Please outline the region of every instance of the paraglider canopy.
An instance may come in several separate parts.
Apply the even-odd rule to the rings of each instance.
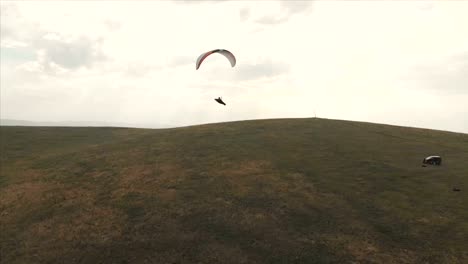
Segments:
[[[214,53],[218,53],[224,55],[229,61],[231,65],[231,67],[234,67],[236,63],[236,59],[234,55],[229,51],[224,49],[216,49],[204,53],[199,56],[196,62],[196,70],[198,70],[203,61],[210,55]]]
[[[423,159],[423,164],[437,165],[441,165],[442,161],[442,158],[439,156],[430,156]]]

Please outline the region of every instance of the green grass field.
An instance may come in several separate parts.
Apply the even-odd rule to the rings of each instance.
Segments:
[[[468,263],[468,135],[439,131],[355,122],[313,118],[309,119],[273,119],[213,124],[169,129],[1,127],[0,218],[0,263],[283,263]],[[439,167],[421,167],[422,158],[430,155],[441,155],[444,163]],[[460,192],[451,191],[453,187],[461,188]]]

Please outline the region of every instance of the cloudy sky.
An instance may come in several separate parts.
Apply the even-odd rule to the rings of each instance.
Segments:
[[[5,1],[1,0],[1,118],[37,121],[97,121],[143,125],[152,127],[175,126],[249,119],[296,117],[316,117],[362,121],[447,130],[468,133],[468,11],[468,1],[186,1],[33,1]],[[217,48],[228,49],[236,55],[237,65],[232,69],[225,57],[215,54],[206,59],[199,70],[195,70],[195,61],[202,52]],[[213,99],[222,96],[228,106],[218,105]]]

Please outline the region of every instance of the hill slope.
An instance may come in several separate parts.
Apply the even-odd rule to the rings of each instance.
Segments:
[[[468,263],[467,247],[468,243],[468,135],[422,129],[323,119],[273,119],[226,123],[167,129],[1,127],[0,226],[1,258],[7,263],[350,263]],[[421,167],[421,159],[433,154],[443,156],[443,165],[439,167]],[[451,191],[454,186],[461,188],[460,192]]]

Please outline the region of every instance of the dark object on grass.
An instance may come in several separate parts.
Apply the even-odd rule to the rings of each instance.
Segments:
[[[222,100],[220,96],[219,98],[217,98],[214,100],[221,104],[226,105]]]
[[[430,156],[423,159],[423,164],[437,165],[440,166],[442,162],[442,158],[439,156]]]
[[[457,192],[462,191],[458,188],[455,188],[455,186],[452,190]]]

